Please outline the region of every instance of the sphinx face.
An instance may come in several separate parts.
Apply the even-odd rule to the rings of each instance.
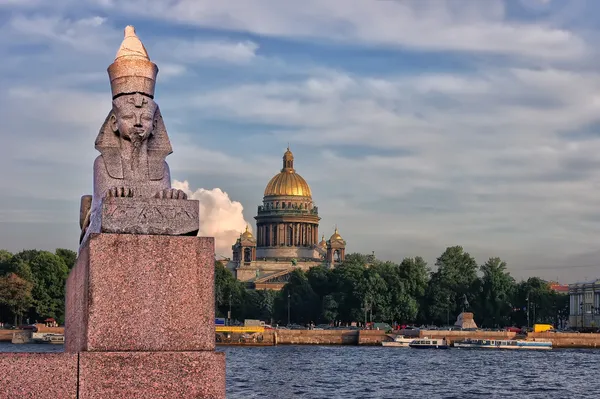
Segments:
[[[150,98],[138,93],[119,96],[113,100],[113,109],[115,116],[113,123],[113,130],[119,134],[124,139],[130,141],[137,147],[151,136],[154,126],[154,118],[157,107],[156,103]]]

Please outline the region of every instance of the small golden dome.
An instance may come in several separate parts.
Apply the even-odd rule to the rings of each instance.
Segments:
[[[343,239],[339,233],[337,228],[336,226],[334,234],[330,237],[330,241],[335,240],[343,240]]]
[[[241,237],[244,238],[253,238],[253,236],[249,229],[247,224],[246,227],[245,232],[241,234]]]
[[[327,244],[326,240],[325,239],[323,234],[321,242],[319,244],[320,247],[326,248]]]
[[[265,189],[264,194],[265,197],[272,196],[295,196],[310,197],[312,196],[310,188],[305,179],[295,172],[293,165],[294,158],[292,153],[288,147],[283,157],[283,167],[280,173],[276,175],[270,180]]]

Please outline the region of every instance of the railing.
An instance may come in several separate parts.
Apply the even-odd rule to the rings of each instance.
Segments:
[[[267,215],[271,214],[278,215],[313,215],[318,216],[318,211],[317,207],[310,209],[305,209],[283,208],[267,208],[264,206],[258,206],[258,213],[262,215]]]

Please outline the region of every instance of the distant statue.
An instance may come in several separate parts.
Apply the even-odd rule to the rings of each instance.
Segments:
[[[80,241],[83,241],[87,232],[100,232],[102,205],[105,198],[149,198],[186,200],[187,196],[183,191],[171,188],[171,179],[169,167],[165,159],[173,150],[158,106],[154,99],[154,92],[158,68],[149,58],[145,48],[137,36],[133,27],[128,25],[125,30],[125,37],[112,64],[108,68],[112,94],[112,108],[102,126],[95,142],[95,148],[101,153],[94,162],[93,175],[93,196],[82,197],[81,224],[82,229]]]

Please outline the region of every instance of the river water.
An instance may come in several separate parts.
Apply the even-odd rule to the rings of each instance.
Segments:
[[[341,346],[279,346],[275,347],[218,347],[227,355],[227,398],[300,398],[304,399],[373,398],[545,398],[600,398],[600,350],[503,351],[467,350],[458,349],[442,350],[419,350],[399,348]],[[0,343],[0,352],[19,351],[62,351],[62,345],[16,345]]]

